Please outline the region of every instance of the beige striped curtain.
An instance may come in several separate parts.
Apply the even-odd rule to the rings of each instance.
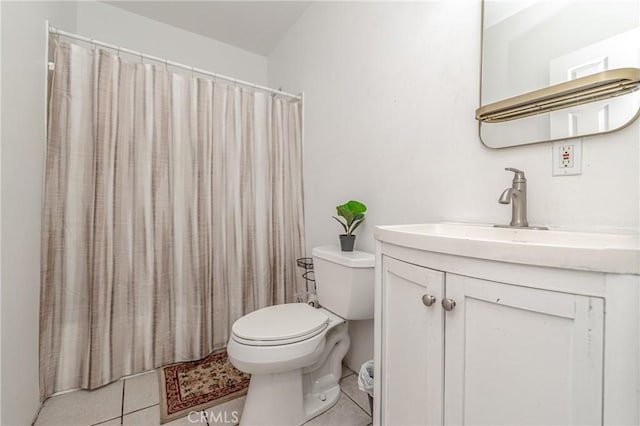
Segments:
[[[231,323],[244,314],[264,306],[292,301],[303,286],[294,262],[304,251],[300,103],[171,71],[165,67],[124,61],[109,52],[57,41],[50,99],[48,141],[45,167],[44,212],[40,319],[41,397],[74,387],[92,389],[122,377],[177,361],[198,359],[227,344]]]

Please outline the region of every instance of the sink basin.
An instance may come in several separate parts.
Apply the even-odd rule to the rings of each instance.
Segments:
[[[561,268],[615,273],[640,274],[640,237],[636,234],[615,234],[505,228],[496,228],[491,225],[452,223],[428,223],[411,225],[379,226],[375,228],[375,238],[382,242],[429,251],[491,260]]]

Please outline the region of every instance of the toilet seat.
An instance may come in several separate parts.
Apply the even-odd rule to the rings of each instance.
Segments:
[[[324,332],[330,324],[330,318],[322,311],[302,303],[292,303],[288,304],[276,305],[257,310],[237,320],[232,327],[232,338],[239,343],[252,346],[277,346],[286,345],[310,339]]]

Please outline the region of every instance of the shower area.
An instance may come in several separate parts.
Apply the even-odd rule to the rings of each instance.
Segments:
[[[296,259],[304,256],[302,161],[302,97],[282,92],[73,34],[48,26],[49,48],[47,144],[44,165],[40,319],[40,379],[41,399],[71,389],[94,389],[129,375],[145,372],[170,363],[200,359],[226,345],[232,323],[242,315],[265,306],[293,301],[306,285],[296,270]]]

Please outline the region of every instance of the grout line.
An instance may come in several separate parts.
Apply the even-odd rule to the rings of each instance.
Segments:
[[[343,376],[341,374],[341,379],[348,377],[351,375],[356,374],[354,371],[347,367],[343,366],[344,369],[349,372],[349,373]]]
[[[126,380],[123,380],[122,385],[122,389],[121,408],[121,413],[120,417],[121,419],[120,423],[121,425],[123,424],[124,410],[125,392]]]
[[[127,415],[141,411],[155,406],[159,406],[159,403],[155,403],[157,404],[154,404],[140,408],[124,413],[122,414],[124,415],[122,416]]]
[[[364,412],[367,416],[372,417],[359,403],[345,392],[341,389],[341,393],[343,394],[353,402],[359,408]]]
[[[48,398],[46,399],[40,403],[40,405],[34,419],[33,420],[30,425],[33,426],[35,426],[38,420],[39,416],[41,412],[44,407],[45,403]]]
[[[302,424],[301,426],[303,426],[309,423],[319,417],[329,412],[335,408],[337,404],[337,401],[336,404],[329,409],[311,418]]]
[[[306,421],[302,426],[306,425],[307,424],[317,418],[335,409],[337,402],[336,405],[335,405],[328,410],[323,412],[312,418]],[[351,398],[341,389],[340,392],[348,398],[369,417],[373,417],[367,413],[360,405]],[[370,423],[366,426],[370,426],[373,424],[371,423]]]
[[[103,424],[104,423],[109,422],[113,420],[121,418],[121,416],[117,416],[112,418],[103,420],[97,423],[94,423],[90,425],[93,426],[98,426]]]
[[[302,424],[302,426],[306,425],[312,421],[313,420],[319,417],[323,414],[331,410],[328,410],[324,412],[314,417],[313,417],[305,422],[305,423]]]

